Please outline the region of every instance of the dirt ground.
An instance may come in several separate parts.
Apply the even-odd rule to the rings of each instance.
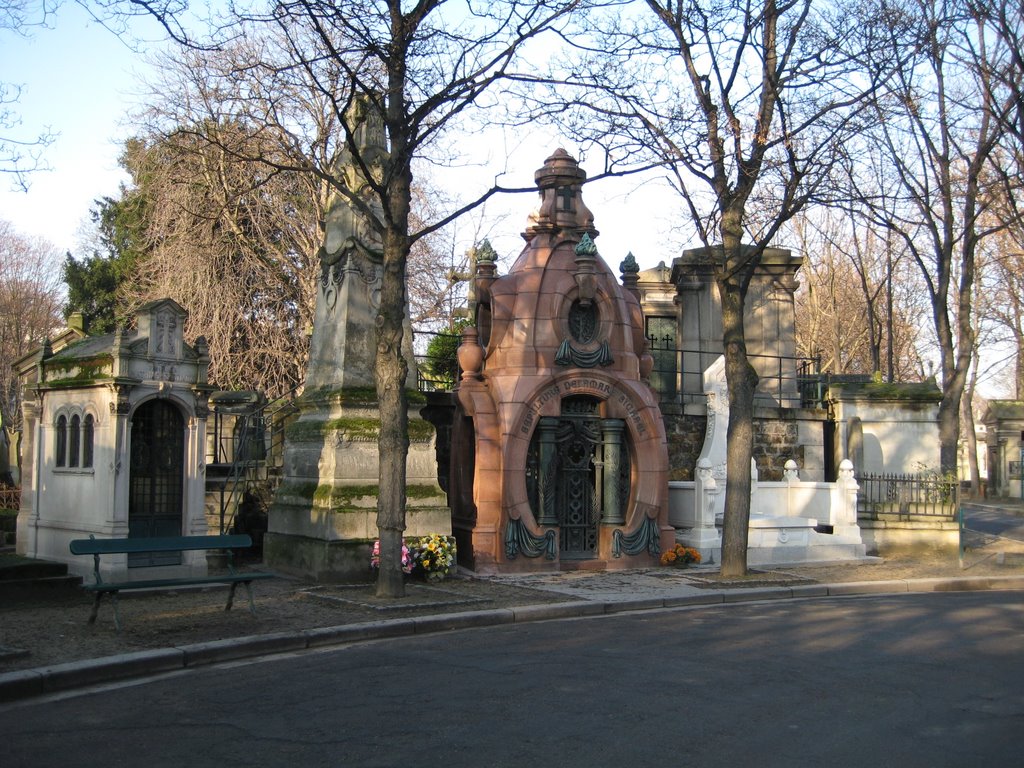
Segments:
[[[224,612],[228,589],[223,587],[144,594],[123,593],[118,600],[123,630],[114,629],[112,604],[104,597],[96,624],[87,624],[93,599],[85,593],[4,601],[0,606],[0,673],[135,651],[260,634],[453,611],[476,610],[571,600],[569,596],[515,584],[513,579],[487,580],[462,573],[439,584],[408,582],[406,598],[395,601],[376,599],[372,585],[319,585],[283,577],[254,582],[256,616],[250,614],[243,586],[239,588],[232,611]],[[939,577],[1024,575],[1024,552],[998,556],[995,552],[968,551],[963,570],[956,552],[920,552],[864,564],[786,567],[755,571],[742,580],[725,580],[711,567],[687,571],[684,577],[698,587],[713,588]]]

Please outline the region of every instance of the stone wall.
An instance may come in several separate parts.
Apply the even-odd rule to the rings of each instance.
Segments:
[[[823,413],[797,409],[773,409],[758,409],[754,425],[754,457],[758,467],[759,477],[762,481],[782,481],[785,462],[791,458],[798,463],[802,475],[812,480],[824,480]],[[684,414],[663,407],[668,444],[670,480],[677,481],[693,480],[695,467],[704,442],[707,420],[706,415],[694,413],[692,405]]]
[[[704,442],[707,422],[706,416],[675,412],[677,413],[664,413],[665,426],[668,443],[669,465],[669,480],[674,481],[694,480],[694,470]]]
[[[754,458],[758,469],[759,477],[762,481],[782,481],[785,462],[790,459],[794,460],[800,468],[804,466],[804,446],[799,443],[799,427],[794,419],[774,418],[754,420]]]

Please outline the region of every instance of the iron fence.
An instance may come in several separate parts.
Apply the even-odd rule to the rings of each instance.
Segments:
[[[456,351],[461,341],[461,333],[451,333],[427,331],[414,331],[414,349],[419,351],[415,356],[415,371],[410,371],[410,376],[415,375],[416,387],[420,392],[451,391],[455,388],[461,372],[457,360]],[[436,348],[442,350],[440,354],[430,354],[426,352],[432,340],[441,340]]]
[[[916,475],[886,474],[864,474],[857,478],[860,488],[858,496],[858,516],[867,519],[877,520],[916,521],[955,520],[959,506],[960,496],[960,485],[955,476],[927,473]]]
[[[5,487],[0,489],[0,509],[20,510],[20,503],[21,491],[20,487]]]
[[[758,394],[772,398],[779,403],[796,404],[796,399],[802,407],[820,407],[826,384],[838,378],[823,376],[820,372],[820,359],[750,354],[749,358],[761,377]],[[684,356],[702,355],[701,362],[709,364],[719,355],[703,350],[688,350],[678,348],[672,335],[648,335],[648,347],[654,362],[650,379],[652,387],[660,394],[662,402],[671,402],[679,399],[681,391],[679,378],[683,368]],[[414,333],[417,350],[427,347],[423,340],[433,337],[449,337],[451,354],[431,355],[421,353],[415,355],[416,387],[421,391],[451,391],[457,384],[460,373],[454,354],[461,335],[418,331]]]
[[[821,385],[820,359],[754,354],[748,354],[748,358],[760,377],[756,395],[773,399],[776,403],[804,407],[821,407],[824,389]],[[700,375],[722,353],[705,350],[683,349],[676,347],[674,338],[669,335],[661,337],[650,335],[647,337],[649,351],[654,361],[650,379],[652,387],[660,394],[662,402],[671,402],[679,398],[682,390],[679,378],[689,368],[688,375]],[[690,361],[684,368],[684,359]],[[689,394],[702,394],[698,391]]]

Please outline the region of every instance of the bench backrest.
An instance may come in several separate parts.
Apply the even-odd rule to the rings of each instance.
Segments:
[[[144,538],[93,538],[72,540],[69,545],[71,553],[77,555],[89,555],[121,553],[162,552],[197,550],[230,549],[248,548],[252,546],[252,538],[246,534],[191,536]]]

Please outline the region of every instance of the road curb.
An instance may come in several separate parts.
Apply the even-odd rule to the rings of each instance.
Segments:
[[[0,674],[0,704],[76,688],[273,654],[339,646],[352,643],[474,628],[655,610],[734,604],[774,600],[890,594],[1024,590],[1024,576],[997,576],[851,582],[823,585],[715,590],[675,597],[584,601],[529,605],[506,608],[450,613],[251,636],[122,654]]]

